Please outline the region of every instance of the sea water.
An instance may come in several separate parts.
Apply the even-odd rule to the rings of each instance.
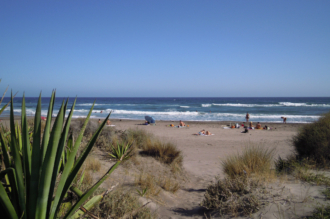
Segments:
[[[95,100],[95,104],[91,116],[93,118],[104,118],[111,112],[111,118],[122,119],[131,119],[144,120],[145,115],[151,116],[158,120],[175,121],[179,120],[188,121],[244,121],[247,111],[250,115],[250,120],[256,122],[282,122],[281,116],[287,117],[287,123],[308,123],[317,120],[321,115],[330,111],[330,97],[288,98],[220,98],[124,98],[102,98],[96,97],[94,98],[78,98],[73,115],[74,118],[82,117],[86,117]],[[30,97],[26,99],[26,111],[28,116],[34,115],[38,99]],[[15,115],[21,115],[21,102],[22,98],[14,97],[14,111]],[[66,98],[57,97],[54,106],[53,116],[56,116],[59,109],[62,103]],[[42,98],[42,116],[46,116],[50,98]],[[75,98],[70,97],[67,115]],[[9,116],[9,107],[8,107],[1,116]],[[1,106],[8,102],[10,98],[5,98]]]

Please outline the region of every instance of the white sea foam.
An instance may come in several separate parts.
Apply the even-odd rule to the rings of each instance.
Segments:
[[[187,111],[187,112],[169,111],[164,112],[146,111],[138,111],[120,110],[115,110],[111,113],[114,114],[124,114],[141,115],[198,115],[198,112],[193,112]],[[107,109],[106,111],[108,111]]]
[[[188,106],[179,106],[182,108],[191,108]]]
[[[211,104],[201,104],[202,107],[211,107],[213,105]]]
[[[91,106],[94,104],[92,103],[85,103],[81,104],[76,104],[76,106]],[[94,106],[99,106],[106,105],[110,105],[108,104],[96,104],[95,102]]]
[[[212,105],[217,106],[224,106],[239,107],[278,107],[282,105],[276,104],[248,104],[234,103],[218,104],[213,103]]]
[[[112,103],[104,104],[99,104],[95,103],[94,106],[107,106],[111,105],[118,106],[134,106],[138,104],[110,104]],[[91,106],[94,104],[92,103],[84,103],[80,104],[76,104],[76,106]],[[146,105],[148,104],[144,104],[142,105]],[[141,105],[140,103],[139,105]]]
[[[290,107],[330,107],[330,104],[316,104],[298,103],[284,102],[280,102],[277,104],[248,104],[234,103],[230,103],[220,104],[212,103],[212,105],[216,106],[223,106],[240,107],[281,107],[285,106]],[[210,107],[211,105],[209,104],[203,104],[208,106],[202,106],[205,107]]]
[[[314,104],[300,103],[284,102],[280,102],[278,103],[284,106],[297,107],[330,107],[330,104]]]
[[[317,119],[321,117],[317,115],[292,115],[274,114],[270,115],[266,114],[250,114],[250,118],[260,118],[275,119],[283,117],[283,116],[289,118],[304,118]],[[216,113],[216,116],[221,117],[236,117],[245,118],[246,114],[230,113]]]

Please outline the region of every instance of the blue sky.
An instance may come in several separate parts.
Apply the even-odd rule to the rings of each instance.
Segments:
[[[218,97],[330,96],[330,1],[309,1],[305,0],[293,1],[256,1],[236,0],[221,1],[169,0],[157,1],[153,0],[95,1],[88,0],[70,1],[19,1],[1,0],[0,5],[0,77],[2,81],[0,85],[4,91],[7,85],[21,97],[23,92],[28,96],[38,96],[41,90],[44,96],[50,95],[52,89],[57,89],[57,96],[104,97]]]

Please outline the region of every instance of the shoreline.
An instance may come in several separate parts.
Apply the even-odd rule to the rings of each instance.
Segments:
[[[219,121],[211,120],[181,120],[184,122],[200,124],[206,123],[232,123],[236,124],[237,123],[241,124],[247,122],[242,121],[226,120],[217,120]],[[287,125],[285,124],[297,125],[301,125],[313,123],[314,122],[299,122],[301,123],[293,122],[289,122],[285,123],[281,122],[265,121],[259,121],[262,124],[282,124]],[[111,118],[110,116],[110,121],[129,121],[142,122],[142,123],[146,120],[142,119],[128,119],[122,118],[124,119],[115,118]],[[179,120],[156,120],[156,125],[157,123],[158,122],[166,122],[179,123]],[[101,119],[102,122],[105,118],[103,117],[90,117],[90,120],[96,120]],[[0,116],[0,121],[3,120],[5,121],[10,119],[10,117],[8,116]],[[72,120],[79,119],[86,119],[86,117],[73,117]],[[15,116],[15,120],[20,120],[20,116]],[[35,117],[33,116],[27,116],[27,119],[31,119]],[[257,119],[256,121],[252,121],[254,125],[258,122]],[[52,119],[53,119],[57,118],[53,116]]]

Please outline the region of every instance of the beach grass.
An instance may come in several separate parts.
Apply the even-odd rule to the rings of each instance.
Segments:
[[[91,157],[87,160],[86,166],[86,170],[90,170],[94,172],[96,172],[100,170],[101,166],[101,164],[99,160],[95,158]]]
[[[135,180],[135,184],[141,188],[142,189],[143,189],[147,188],[146,195],[152,196],[156,196],[160,193],[162,189],[169,192],[174,193],[178,191],[180,187],[180,183],[179,182],[173,175],[164,173],[155,175],[155,174],[148,173],[145,171],[141,171],[140,173],[136,175]]]
[[[317,162],[311,159],[305,159],[305,158],[300,160],[298,156],[293,155],[283,160],[280,156],[276,161],[275,159],[275,166],[276,172],[280,175],[287,174],[292,176],[302,181],[318,185],[324,185],[329,186],[330,184],[330,178],[326,176],[322,173],[318,172],[317,168],[318,166]]]
[[[179,150],[177,148],[174,144],[169,142],[165,143],[164,143],[159,140],[155,140],[153,141],[148,143],[144,145],[143,146],[141,154],[153,157],[165,164],[171,165],[175,165],[175,164],[181,167],[182,165],[183,159],[182,152]]]
[[[149,173],[146,173],[142,171],[135,177],[135,184],[143,189],[147,188],[146,193],[146,195],[149,196],[157,196],[161,191],[160,187],[156,184],[158,184],[156,178],[156,177]]]
[[[271,177],[274,175],[271,169],[273,165],[273,159],[275,150],[267,148],[262,145],[254,145],[250,142],[245,149],[241,154],[236,154],[228,157],[226,160],[222,161],[222,166],[223,170],[229,177],[244,176],[244,175],[249,176],[253,175],[256,176]]]

